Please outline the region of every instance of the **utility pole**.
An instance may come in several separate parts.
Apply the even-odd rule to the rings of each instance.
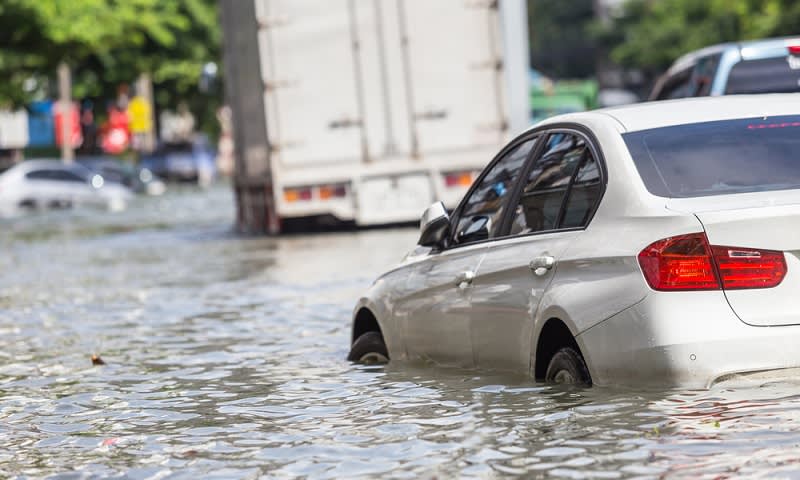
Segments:
[[[225,67],[226,100],[231,109],[235,150],[235,171],[233,183],[237,202],[237,227],[240,232],[249,233],[275,234],[280,233],[280,223],[276,211],[270,155],[272,148],[268,140],[264,96],[266,86],[261,73],[261,56],[259,46],[259,30],[269,32],[269,26],[260,22],[258,17],[259,7],[265,8],[269,3],[253,0],[219,0],[223,32],[223,52]]]
[[[61,115],[61,157],[63,162],[70,165],[74,160],[74,153],[71,138],[73,129],[71,113],[72,108],[71,93],[71,77],[69,67],[65,62],[61,62],[57,69],[59,93],[59,108]]]

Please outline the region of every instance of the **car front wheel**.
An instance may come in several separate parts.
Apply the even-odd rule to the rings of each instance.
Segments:
[[[588,369],[581,355],[574,349],[570,347],[564,347],[557,351],[550,361],[546,372],[545,379],[547,383],[581,385],[590,386],[592,383]]]
[[[382,336],[380,332],[370,331],[359,336],[352,345],[347,358],[350,361],[367,365],[384,364],[389,361],[388,351]]]

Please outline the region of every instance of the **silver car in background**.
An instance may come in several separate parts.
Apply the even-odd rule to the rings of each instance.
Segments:
[[[450,365],[520,371],[550,382],[705,387],[730,377],[768,371],[791,375],[800,364],[800,221],[800,94],[775,94],[656,102],[553,117],[517,137],[491,161],[451,216],[436,204],[423,215],[419,245],[395,268],[378,278],[355,307],[349,360],[365,362],[423,359]]]
[[[66,165],[56,160],[30,160],[18,164],[0,174],[0,215],[6,216],[13,215],[24,209],[45,209],[87,206],[113,210],[123,209],[133,196],[131,190],[121,185],[106,181],[103,176],[78,164]]]
[[[765,93],[787,93],[800,92],[800,37],[778,38],[726,43],[710,46],[687,54],[676,60],[666,73],[659,78],[650,96],[650,100],[659,100],[691,97]]]

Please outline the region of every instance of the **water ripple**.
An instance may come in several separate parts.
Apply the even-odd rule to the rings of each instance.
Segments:
[[[791,383],[722,384],[709,391],[642,391],[615,389],[562,389],[536,384],[527,377],[415,365],[360,367],[344,362],[353,301],[375,274],[398,259],[415,238],[414,230],[373,231],[275,239],[234,237],[227,232],[233,215],[228,190],[218,189],[205,194],[183,191],[144,203],[124,213],[88,215],[67,212],[0,221],[0,243],[6,253],[0,265],[0,477],[23,478],[322,478],[484,478],[488,477],[619,478],[667,478],[800,477],[800,387]],[[90,355],[100,353],[106,365],[92,367]],[[163,211],[181,212],[165,222]]]

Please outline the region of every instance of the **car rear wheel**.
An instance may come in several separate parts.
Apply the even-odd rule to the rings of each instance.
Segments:
[[[550,361],[546,372],[545,379],[547,383],[582,385],[590,386],[592,382],[586,365],[581,355],[574,349],[570,347],[564,347],[557,351]]]
[[[389,355],[383,338],[380,332],[370,331],[359,336],[353,343],[349,354],[347,358],[350,361],[367,365],[384,364],[389,361]]]

